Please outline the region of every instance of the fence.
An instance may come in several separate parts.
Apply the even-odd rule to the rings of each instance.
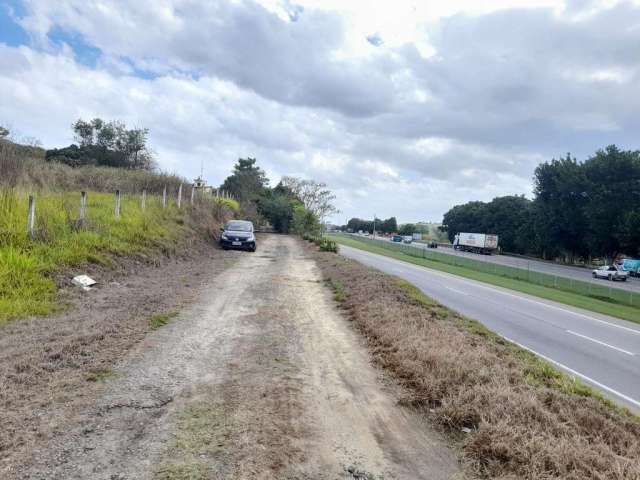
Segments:
[[[459,267],[509,278],[568,292],[587,296],[607,301],[640,308],[640,293],[630,291],[612,287],[611,282],[607,283],[601,280],[579,280],[572,278],[540,272],[526,268],[507,266],[485,261],[468,258],[457,255],[440,253],[423,247],[416,247],[410,244],[403,244],[357,236],[357,241],[376,245],[378,247],[393,251],[398,251],[410,256]],[[585,274],[589,274],[589,270],[585,270]]]
[[[30,194],[28,198],[27,225],[27,234],[32,241],[37,238],[36,225],[37,210],[36,201],[36,195]],[[200,188],[192,186],[189,202],[192,207],[197,200],[206,197],[218,200],[233,200],[233,197],[225,192],[206,192]],[[78,198],[78,204],[79,214],[77,223],[79,227],[83,227],[90,215],[88,204],[88,193],[82,190]],[[122,199],[123,195],[119,189],[114,192],[113,209],[113,216],[116,220],[121,218],[122,212]],[[161,203],[162,209],[166,209],[170,205],[170,200],[166,185],[163,190]],[[180,183],[175,200],[175,205],[178,209],[182,208],[183,185]],[[147,207],[147,192],[145,188],[141,193],[140,198],[140,210],[144,212]]]

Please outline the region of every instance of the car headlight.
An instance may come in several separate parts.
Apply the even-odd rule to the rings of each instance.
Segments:
[[[228,240],[228,238],[226,234],[227,233],[223,233],[221,237],[222,239],[227,240]]]

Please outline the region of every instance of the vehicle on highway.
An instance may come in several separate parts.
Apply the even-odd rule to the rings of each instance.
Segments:
[[[455,235],[453,244],[454,249],[464,251],[475,253],[486,254],[491,255],[494,251],[498,249],[498,235],[479,233],[468,233],[462,232]]]
[[[640,276],[640,260],[636,259],[630,259],[626,258],[622,260],[621,266],[624,271],[629,272],[630,276],[636,276],[636,277]]]
[[[599,268],[593,270],[592,274],[593,278],[602,278],[607,279],[611,281],[626,281],[630,273],[614,265],[606,265]]]
[[[224,249],[241,249],[255,252],[257,247],[253,223],[251,221],[239,220],[231,220],[224,226],[220,240],[220,246]]]
[[[406,244],[412,243],[413,239],[413,236],[411,235],[406,235],[402,237],[403,244],[404,243],[408,243]]]
[[[401,243],[403,241],[403,237],[399,235],[395,235],[392,237],[392,241],[397,243]]]

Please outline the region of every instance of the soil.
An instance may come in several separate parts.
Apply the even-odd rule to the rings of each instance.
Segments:
[[[98,382],[78,382],[69,373],[75,366],[53,371],[53,396],[32,387],[26,406],[17,406],[26,397],[6,399],[13,417],[25,420],[23,431],[15,420],[7,422],[22,439],[18,449],[5,444],[1,478],[42,479],[328,479],[448,479],[460,476],[457,457],[446,441],[417,414],[398,405],[400,389],[372,365],[366,346],[339,311],[315,263],[297,238],[269,234],[260,239],[258,253],[220,252],[190,267],[180,263],[154,271],[160,278],[149,278],[149,272],[130,278],[131,287],[105,286],[102,294],[84,303],[44,332],[41,319],[18,322],[4,329],[1,341],[4,383],[16,355],[35,349],[42,352],[42,363],[60,348],[43,353],[48,341],[57,342],[59,324],[66,325],[66,336],[79,336],[73,322],[85,322],[79,330],[87,332],[102,328],[101,335],[118,337],[110,348],[124,355],[118,362],[106,354],[107,375]],[[138,324],[155,302],[185,305],[167,326],[149,334]],[[193,270],[201,274],[188,288],[166,280]],[[30,345],[16,346],[16,339],[31,335]],[[32,357],[27,369],[39,364]]]

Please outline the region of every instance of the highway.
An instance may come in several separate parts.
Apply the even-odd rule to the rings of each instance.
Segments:
[[[428,296],[469,318],[477,320],[496,333],[544,358],[566,372],[597,388],[610,398],[636,412],[640,412],[640,325],[538,298],[375,254],[342,245],[339,253],[349,258],[411,282]]]
[[[634,292],[640,292],[640,279],[630,277],[627,282],[609,282],[606,280],[593,280],[591,274],[591,269],[557,264],[533,259],[523,258],[506,255],[483,255],[459,251],[445,247],[435,250],[439,253],[464,257],[476,260],[529,270],[587,282],[592,281],[597,284]],[[425,244],[413,242],[409,246],[419,249],[429,249]],[[391,241],[391,238],[381,237],[376,237],[376,240],[383,241]]]

